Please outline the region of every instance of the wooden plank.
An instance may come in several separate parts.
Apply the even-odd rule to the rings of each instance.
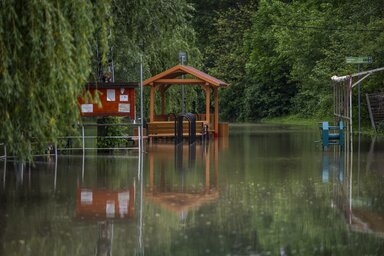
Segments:
[[[151,137],[174,137],[174,122],[172,121],[155,121],[157,122],[152,122],[148,123],[148,136]],[[197,130],[196,134],[197,136],[201,136],[201,129],[200,129],[203,123],[206,123],[203,121],[196,121],[196,126]],[[188,136],[188,131],[189,127],[188,125],[188,121],[183,121],[183,131],[184,135],[182,136]]]
[[[150,137],[158,137],[156,138],[163,137],[174,137],[174,133],[163,133],[161,134],[151,134],[147,136]],[[188,137],[189,135],[189,133],[183,133],[183,137]],[[196,136],[200,136],[203,134],[199,133],[196,133]]]
[[[164,125],[162,126],[170,125],[174,125],[174,121],[156,121],[152,122],[149,122],[148,125]],[[196,127],[199,123],[200,125],[207,122],[204,121],[196,121]],[[183,121],[184,124],[188,124],[188,121]]]
[[[205,81],[198,79],[159,79],[155,81],[153,81],[157,84],[204,84],[205,82]]]

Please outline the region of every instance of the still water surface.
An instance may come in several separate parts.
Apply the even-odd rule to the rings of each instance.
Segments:
[[[329,152],[323,153],[319,144],[319,131],[313,127],[264,125],[237,125],[230,128],[230,137],[226,139],[211,140],[208,144],[175,148],[172,144],[157,144],[147,147],[142,160],[136,153],[120,153],[113,155],[98,155],[88,151],[84,159],[81,155],[60,155],[57,162],[52,158],[41,158],[36,160],[35,166],[22,166],[12,161],[0,162],[1,183],[0,196],[0,255],[384,255],[384,140],[361,137],[360,145],[355,137],[351,166],[348,157],[334,149]]]

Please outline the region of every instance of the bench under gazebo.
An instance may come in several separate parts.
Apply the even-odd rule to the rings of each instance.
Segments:
[[[147,132],[149,137],[174,137],[174,121],[171,115],[165,113],[165,103],[166,91],[173,85],[179,85],[198,86],[205,92],[205,113],[201,113],[195,114],[196,120],[196,127],[202,126],[203,124],[208,127],[208,131],[216,136],[219,136],[219,119],[218,92],[219,88],[226,87],[229,85],[228,84],[197,69],[191,66],[177,65],[163,72],[145,80],[143,86],[150,86],[150,101],[148,129]],[[161,113],[155,114],[155,96],[156,92],[160,92],[161,102]],[[211,96],[212,92],[214,99],[214,113],[211,114],[210,107]]]

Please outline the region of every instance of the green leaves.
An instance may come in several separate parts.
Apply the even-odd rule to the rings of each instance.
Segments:
[[[132,67],[140,61],[140,56],[143,56],[144,66],[144,78],[148,78],[173,66],[179,63],[178,56],[178,51],[186,51],[188,54],[189,64],[194,64],[199,63],[199,52],[195,45],[195,33],[191,25],[190,18],[193,12],[193,7],[184,0],[160,1],[151,0],[139,1],[131,1],[115,0],[113,4],[112,12],[114,21],[113,40],[112,44],[114,61],[116,63],[115,72],[117,79],[124,80],[132,73]],[[138,75],[134,79],[138,81]]]
[[[90,72],[90,59],[92,55],[95,30],[104,25],[107,21],[98,17],[106,15],[108,1],[104,0],[90,1],[69,1],[59,2],[47,0],[31,1],[20,4],[13,1],[2,1],[0,11],[0,49],[1,54],[0,67],[0,77],[1,81],[0,94],[0,115],[6,117],[0,120],[0,141],[5,142],[12,153],[22,160],[30,159],[31,146],[37,144],[43,147],[49,143],[55,143],[59,137],[74,129],[78,120],[77,97],[81,92]],[[104,41],[105,31],[99,32],[100,41]],[[93,9],[96,5],[99,16],[93,16]]]
[[[297,114],[308,117],[321,117],[332,115],[332,90],[330,77],[335,74],[345,74],[357,72],[357,66],[345,63],[345,56],[373,56],[374,61],[373,65],[364,65],[362,69],[367,70],[383,66],[384,62],[382,47],[384,37],[382,4],[378,1],[316,1],[312,0],[302,1],[262,0],[252,5],[252,1],[243,1],[236,6],[227,6],[226,1],[219,1],[217,7],[213,7],[208,0],[208,10],[201,9],[196,18],[202,46],[205,67],[216,76],[229,82],[232,86],[222,93],[220,111],[226,120],[258,120],[265,117],[272,117],[289,114]],[[365,81],[363,87],[363,93],[378,90],[383,84],[382,74],[378,74]],[[198,7],[206,5],[200,1],[195,1]],[[233,108],[242,109],[238,111]]]

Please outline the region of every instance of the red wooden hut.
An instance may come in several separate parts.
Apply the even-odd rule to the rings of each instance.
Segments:
[[[110,82],[107,83],[101,82],[97,83],[88,83],[86,86],[86,92],[83,96],[78,99],[80,108],[81,116],[124,116],[129,117],[134,120],[135,116],[135,90],[138,86],[138,83],[134,83]],[[99,101],[93,100],[99,97]],[[92,97],[87,97],[88,92],[89,94]]]

